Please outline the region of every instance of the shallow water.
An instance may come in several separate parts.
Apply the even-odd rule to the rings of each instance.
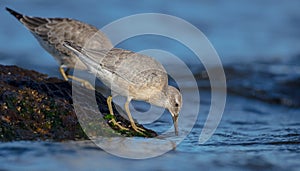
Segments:
[[[183,46],[165,39],[147,36],[134,38],[121,43],[118,47],[139,51],[150,48],[169,50],[191,66],[191,71],[198,76],[197,84],[200,89],[200,109],[198,118],[189,135],[173,150],[159,157],[143,160],[133,160],[116,157],[100,149],[90,141],[80,142],[14,142],[0,143],[0,170],[95,170],[181,170],[185,169],[224,170],[300,170],[300,165],[298,161],[300,157],[300,94],[299,87],[300,73],[299,48],[299,1],[289,1],[289,3],[277,0],[268,0],[264,1],[256,0],[247,3],[239,1],[223,2],[200,2],[186,3],[175,1],[170,5],[163,2],[136,2],[131,6],[126,6],[123,1],[114,1],[100,2],[95,0],[87,2],[83,1],[54,1],[42,2],[38,0],[26,1],[14,1],[4,0],[1,6],[8,6],[26,14],[38,16],[55,16],[76,18],[100,27],[124,16],[146,12],[159,12],[177,16],[187,20],[204,32],[215,47],[225,65],[228,93],[225,110],[221,122],[213,136],[204,144],[198,144],[198,140],[206,119],[211,104],[210,99],[210,87],[203,67],[193,65],[195,56]],[[3,9],[0,13],[1,21],[5,23],[5,27],[0,27],[0,63],[17,65],[29,69],[34,69],[52,76],[59,76],[56,62],[38,44],[28,31]],[[171,117],[166,113],[155,122],[146,126],[160,133],[171,127]],[[187,96],[193,97],[198,88],[191,85],[191,80],[185,80],[185,76],[180,75],[181,71],[178,71],[182,85],[188,89]],[[148,111],[149,105],[135,102],[135,107],[142,111]],[[187,109],[194,109],[194,102],[187,98],[185,104]],[[92,17],[90,16],[103,16],[103,18]]]
[[[0,144],[0,168],[6,170],[20,170],[24,169],[43,170],[63,169],[82,170],[96,169],[103,170],[109,169],[114,170],[124,169],[129,170],[140,170],[141,166],[145,170],[174,170],[191,169],[236,170],[299,170],[300,165],[298,161],[300,157],[300,137],[299,126],[300,128],[299,115],[300,109],[290,108],[271,104],[238,96],[230,95],[227,102],[227,106],[220,125],[209,141],[204,144],[198,144],[198,137],[204,122],[204,116],[200,116],[192,131],[186,139],[175,149],[161,156],[144,160],[136,160],[120,158],[107,153],[88,141],[82,142],[65,142],[61,143],[43,142],[13,142]],[[166,128],[166,123],[164,124],[156,124],[156,130],[162,130]],[[208,106],[204,104],[203,111],[207,110]],[[207,93],[202,92],[203,96]]]

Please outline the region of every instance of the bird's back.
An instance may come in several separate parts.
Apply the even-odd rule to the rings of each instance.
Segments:
[[[98,49],[111,49],[112,45],[109,39],[100,31],[95,27],[85,23],[75,20],[67,18],[51,18],[31,17],[23,15],[11,9],[7,8],[7,10],[21,22],[37,39],[42,46],[61,63],[71,68],[73,67],[77,60],[77,57],[69,50],[62,45],[66,41],[76,44],[81,47],[86,47]],[[79,64],[82,68],[84,65]]]
[[[122,49],[114,48],[108,52],[101,62],[103,68],[108,70],[120,77],[126,79],[129,83],[134,85],[141,86],[155,87],[161,90],[167,84],[168,80],[166,71],[162,65],[157,61],[155,59],[145,55],[126,50]]]

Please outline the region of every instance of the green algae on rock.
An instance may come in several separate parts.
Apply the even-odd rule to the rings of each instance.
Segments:
[[[101,95],[101,93],[95,92],[96,99],[100,110],[103,115],[95,117],[90,116],[91,110],[87,114],[86,108],[82,108],[81,113],[90,115],[83,120],[80,120],[88,126],[83,128],[89,130],[83,130],[79,123],[78,118],[74,110],[72,95],[72,86],[68,82],[55,78],[50,78],[46,75],[30,70],[23,69],[16,66],[6,66],[0,65],[0,112],[0,141],[29,140],[51,140],[55,141],[76,140],[84,140],[91,136],[96,137],[102,135],[108,135],[112,133],[127,136],[143,136],[133,131],[130,127],[130,122],[120,116],[116,110],[114,110],[116,119],[124,126],[130,129],[129,131],[120,130],[109,122],[110,115],[106,103],[106,98]],[[153,137],[157,135],[154,131],[143,128],[147,131],[146,137]],[[78,86],[80,93],[84,94],[91,90],[86,89]],[[88,132],[88,136],[84,133]],[[97,129],[99,126],[101,129]]]

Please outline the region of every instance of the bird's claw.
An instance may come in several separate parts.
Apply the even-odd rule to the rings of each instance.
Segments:
[[[117,122],[116,121],[113,117],[109,122],[118,127],[119,129],[128,131],[129,129],[124,127]]]

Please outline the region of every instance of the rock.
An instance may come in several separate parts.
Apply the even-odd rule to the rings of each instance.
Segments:
[[[146,135],[141,135],[137,133],[130,127],[130,123],[125,119],[114,109],[116,120],[120,122],[123,126],[129,128],[129,131],[124,131],[113,125],[109,121],[110,116],[106,103],[106,98],[101,95],[101,93],[92,91],[84,88],[79,85],[74,88],[72,92],[72,87],[69,82],[56,78],[50,78],[46,75],[30,70],[23,69],[16,66],[6,66],[0,65],[0,107],[1,111],[0,116],[0,141],[29,140],[51,140],[55,141],[76,140],[84,140],[90,137],[118,135],[133,136],[140,136],[153,137],[158,135],[154,131],[146,129],[142,125],[138,125],[146,130]],[[74,112],[72,93],[84,95],[94,92],[98,107],[102,114],[89,110],[90,106],[81,101],[77,102],[76,113]]]

